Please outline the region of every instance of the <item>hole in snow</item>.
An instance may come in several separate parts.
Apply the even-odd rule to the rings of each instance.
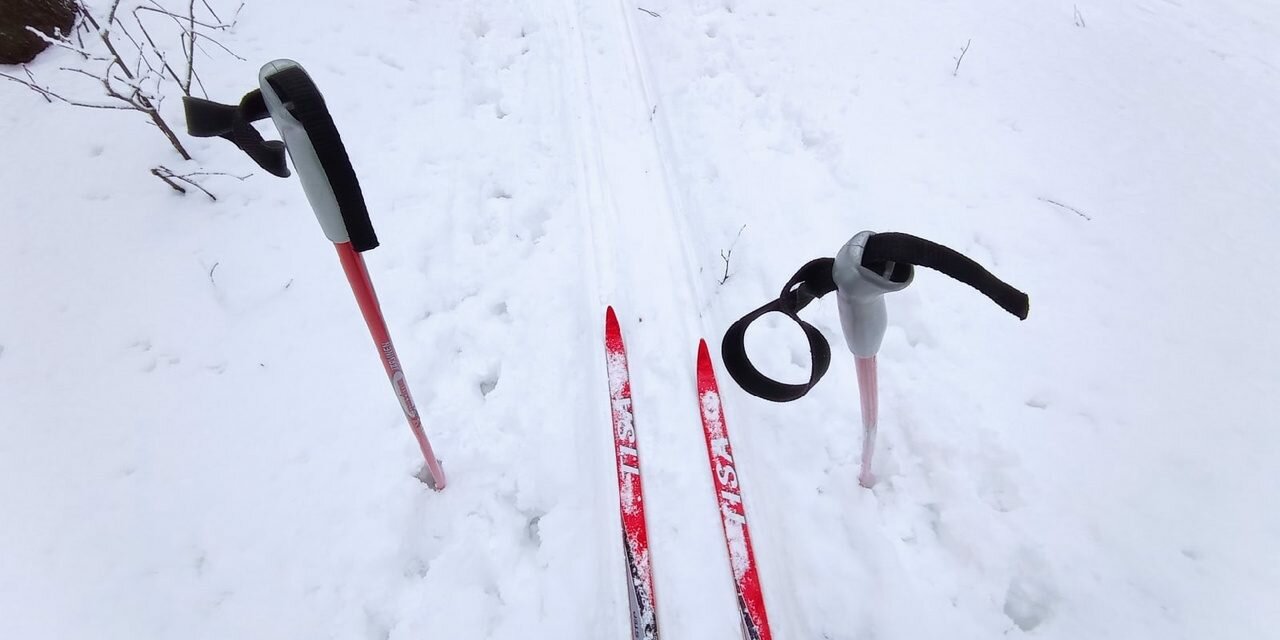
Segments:
[[[1055,596],[1051,588],[1039,580],[1026,576],[1017,576],[1011,582],[1007,590],[1003,611],[1007,617],[1024,632],[1033,630],[1042,624],[1052,613]]]
[[[496,373],[483,379],[479,383],[479,388],[482,395],[486,397],[495,389],[498,381],[498,374]]]
[[[537,514],[530,518],[527,525],[527,537],[536,545],[541,545],[540,521],[544,514]]]

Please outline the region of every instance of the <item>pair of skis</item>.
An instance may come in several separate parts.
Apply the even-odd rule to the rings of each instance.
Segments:
[[[628,365],[620,327],[613,309],[609,307],[606,314],[605,343],[625,558],[629,581],[628,588],[633,640],[655,640],[659,638],[651,558],[649,549]],[[735,587],[744,640],[770,640],[771,636],[760,582],[756,567],[742,495],[709,350],[704,339],[700,344],[697,361],[697,397],[709,462]]]

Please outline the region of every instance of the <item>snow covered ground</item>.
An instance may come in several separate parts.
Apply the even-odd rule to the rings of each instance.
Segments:
[[[0,638],[105,638],[624,638],[627,618],[601,334],[605,304],[618,308],[629,348],[662,634],[669,638],[737,639],[733,596],[693,393],[697,338],[718,342],[730,322],[772,297],[796,268],[864,229],[911,232],[960,249],[1032,295],[1031,317],[1022,324],[946,277],[922,270],[912,288],[889,299],[891,324],[880,359],[881,425],[874,491],[857,486],[860,438],[853,363],[842,350],[833,298],[803,312],[834,342],[829,376],[804,400],[779,406],[750,397],[720,375],[775,637],[784,639],[1051,638],[1259,638],[1280,626],[1279,334],[1275,274],[1280,268],[1280,6],[1267,0],[1024,2],[1018,0],[861,2],[738,0],[475,0],[470,2],[249,0],[226,44],[246,60],[218,57],[201,68],[212,98],[232,103],[255,84],[258,66],[278,56],[302,61],[325,94],[360,177],[383,246],[366,255],[410,382],[452,484],[435,494],[413,478],[418,456],[339,269],[294,179],[210,180],[218,201],[172,193],[146,170],[183,164],[137,115],[72,109],[7,84],[0,91]],[[807,371],[807,347],[792,324],[762,321],[747,342],[767,371],[796,381]],[[247,174],[252,163],[223,140],[188,140],[200,167]],[[32,66],[48,74],[67,59],[54,52]],[[164,112],[180,123],[176,97]]]

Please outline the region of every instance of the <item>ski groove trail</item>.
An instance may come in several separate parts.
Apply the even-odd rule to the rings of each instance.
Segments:
[[[713,496],[705,476],[690,357],[704,329],[698,320],[702,297],[686,231],[676,210],[679,200],[669,184],[670,169],[663,158],[638,51],[634,45],[625,5],[567,1],[565,7],[567,33],[578,50],[570,66],[578,75],[571,91],[577,111],[582,207],[598,267],[602,300],[595,313],[602,313],[605,300],[617,309],[631,355],[637,436],[645,456],[645,490],[659,614],[664,635],[730,639],[737,634],[735,602],[726,559],[708,563],[707,556],[723,546]],[[620,573],[610,601],[620,614],[619,632],[625,607]]]

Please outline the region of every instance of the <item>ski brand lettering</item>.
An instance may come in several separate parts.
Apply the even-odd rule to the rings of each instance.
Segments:
[[[728,442],[727,438],[719,438],[712,441],[712,449],[716,457],[724,461],[717,460],[716,465],[717,477],[721,483],[731,488],[737,488],[737,476],[732,457],[728,450]]]
[[[640,472],[638,466],[638,453],[637,449],[623,445],[618,445],[619,459],[619,465],[622,472],[631,475],[639,476]]]

